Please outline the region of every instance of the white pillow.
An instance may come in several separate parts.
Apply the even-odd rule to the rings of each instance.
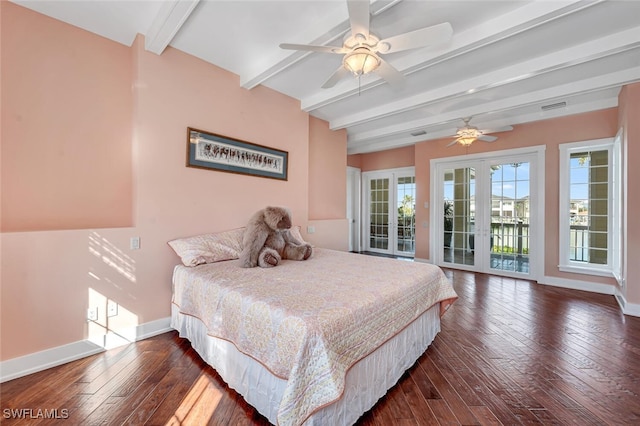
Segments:
[[[176,239],[168,242],[169,246],[173,249],[180,258],[185,266],[195,266],[206,263],[211,263],[228,260],[238,259],[242,250],[242,240],[245,228],[243,227],[223,232],[199,235],[185,238]]]

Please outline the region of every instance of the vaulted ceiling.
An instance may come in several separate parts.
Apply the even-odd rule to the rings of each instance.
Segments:
[[[170,45],[240,76],[240,85],[248,90],[263,85],[300,100],[302,110],[329,122],[332,129],[347,129],[349,153],[372,152],[454,135],[465,119],[471,116],[471,124],[481,129],[495,129],[543,119],[614,107],[621,86],[640,80],[640,1],[603,1],[549,0],[527,1],[379,0],[370,2],[370,31],[381,39],[445,22],[451,23],[454,33],[448,41],[425,47],[384,55],[384,59],[406,77],[402,87],[391,86],[374,73],[343,78],[333,88],[323,89],[322,85],[341,65],[343,55],[287,50],[278,47],[282,43],[342,46],[343,37],[351,32],[346,0],[120,0],[65,1],[12,0],[18,4],[124,44],[131,45],[137,33],[145,35],[145,48],[159,55]]]

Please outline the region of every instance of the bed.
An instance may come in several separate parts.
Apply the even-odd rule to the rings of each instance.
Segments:
[[[428,264],[315,248],[312,257],[306,261],[284,261],[275,268],[240,268],[231,248],[227,254],[228,260],[207,262],[206,256],[190,262],[182,256],[183,263],[174,268],[171,325],[229,385],[272,423],[280,425],[350,425],[373,406],[426,349],[440,330],[440,318],[457,296],[450,283],[439,268]]]

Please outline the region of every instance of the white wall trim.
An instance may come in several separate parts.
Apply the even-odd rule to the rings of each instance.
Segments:
[[[590,292],[610,295],[614,295],[615,291],[615,287],[611,285],[589,282],[578,280],[562,278],[545,275],[542,279],[538,280],[538,283],[541,284],[553,286],[570,289],[586,291]]]
[[[76,360],[102,352],[105,349],[87,340],[72,343],[4,361],[0,362],[0,383],[21,377]]]
[[[631,304],[626,301],[626,299],[622,293],[620,293],[619,288],[611,285],[587,282],[582,281],[548,276],[544,276],[543,280],[538,281],[539,284],[554,286],[558,287],[591,292],[610,295],[614,296],[624,315],[640,317],[640,304]]]
[[[89,356],[105,351],[105,348],[88,340],[83,340],[68,344],[0,362],[0,383],[18,378],[54,367]],[[135,331],[135,341],[141,340],[161,334],[173,330],[170,326],[170,317],[166,317],[161,319],[138,325]]]
[[[171,319],[169,316],[164,318],[160,319],[141,324],[137,327],[136,332],[136,341],[143,340],[173,330],[173,329],[170,325]]]
[[[616,288],[615,297],[624,314],[631,316],[640,317],[640,304],[632,304],[628,303],[624,295]]]
[[[362,204],[362,172],[360,168],[347,166],[347,210],[346,215],[348,220],[349,236],[348,241],[349,247],[349,251],[361,252],[363,245],[361,236],[362,234],[361,228],[363,207]]]

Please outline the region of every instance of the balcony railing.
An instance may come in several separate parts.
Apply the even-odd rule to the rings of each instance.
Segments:
[[[589,227],[584,225],[570,225],[569,258],[572,261],[578,261],[589,262]]]
[[[491,252],[498,253],[529,254],[529,249],[530,236],[529,229],[529,223],[491,223]]]
[[[529,246],[530,240],[529,223],[491,223],[491,252],[498,253],[529,254]],[[585,225],[570,225],[570,261],[589,262],[589,227]],[[452,232],[445,232],[445,247],[451,247],[447,242],[451,237]],[[469,247],[473,250],[473,243],[469,243]],[[471,232],[470,237],[474,236]]]

